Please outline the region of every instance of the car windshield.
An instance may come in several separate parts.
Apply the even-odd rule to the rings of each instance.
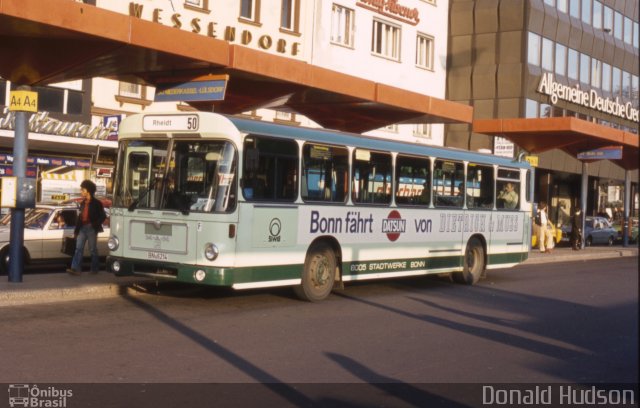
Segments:
[[[11,219],[12,213],[10,212],[6,214],[0,219],[0,226],[9,226],[11,222]],[[25,219],[28,219],[30,215],[34,210],[35,209],[31,208],[25,210]]]

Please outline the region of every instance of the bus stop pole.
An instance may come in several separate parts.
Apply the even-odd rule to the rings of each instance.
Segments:
[[[22,274],[24,263],[24,253],[22,249],[24,240],[24,231],[25,209],[16,207],[11,209],[10,245],[9,250],[9,262],[8,266],[9,282],[22,282]],[[14,158],[13,165],[13,175],[19,180],[26,176],[27,142],[27,137],[28,118],[31,114],[27,112],[16,112],[15,119],[15,136],[13,154]]]
[[[624,213],[623,226],[622,230],[623,236],[623,247],[629,247],[629,234],[630,222],[629,218],[630,214],[631,181],[630,172],[629,170],[625,170],[625,175],[623,211]]]
[[[22,278],[24,263],[24,254],[23,250],[24,234],[25,208],[17,203],[15,207],[11,209],[10,242],[9,249],[8,278],[9,282],[22,282]],[[13,163],[13,175],[18,180],[23,180],[26,176],[26,167],[28,147],[28,123],[31,112],[17,108],[15,114],[15,130],[13,154],[14,158]],[[17,89],[23,91],[30,91],[30,87],[24,87],[22,86]]]
[[[582,164],[581,192],[581,222],[581,232],[582,230],[581,239],[581,248],[585,248],[585,236],[586,214],[587,205],[588,189],[588,163],[583,161]]]

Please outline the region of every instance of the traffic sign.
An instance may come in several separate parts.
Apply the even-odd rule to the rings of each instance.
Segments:
[[[524,157],[527,162],[533,167],[538,167],[539,163],[539,158],[538,156],[528,155]]]

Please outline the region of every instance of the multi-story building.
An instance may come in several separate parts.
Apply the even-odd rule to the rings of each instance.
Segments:
[[[509,118],[545,118],[574,117],[601,126],[594,129],[604,135],[612,128],[624,131],[634,140],[637,155],[638,136],[639,44],[640,33],[638,25],[640,6],[636,0],[452,0],[450,10],[449,66],[447,94],[449,100],[471,103],[474,108],[474,119]],[[580,199],[582,164],[576,157],[556,148],[539,154],[539,166],[536,173],[536,200],[545,200],[551,204],[551,216],[558,223],[566,223],[571,209]],[[609,201],[608,191],[610,186],[619,186],[625,181],[625,169],[608,159],[588,164],[589,177],[587,207],[591,214],[622,203]],[[474,150],[504,148],[506,140],[473,132],[469,125],[450,125],[446,132],[445,145]],[[575,135],[538,131],[530,143],[563,145],[557,138],[568,140]],[[638,170],[630,172],[632,182],[632,208],[638,209]],[[508,147],[510,142],[506,141],[507,149],[517,155],[519,148]]]

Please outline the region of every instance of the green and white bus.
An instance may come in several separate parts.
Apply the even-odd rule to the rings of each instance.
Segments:
[[[292,286],[301,298],[315,302],[328,296],[335,284],[359,280],[450,273],[455,281],[474,285],[487,269],[513,266],[528,258],[531,226],[531,169],[527,163],[475,152],[397,142],[328,130],[297,127],[202,112],[181,113],[132,115],[121,123],[111,222],[109,269],[118,275],[136,275],[197,284],[227,286],[237,289]],[[506,205],[498,196],[508,182],[514,188],[517,202]]]

